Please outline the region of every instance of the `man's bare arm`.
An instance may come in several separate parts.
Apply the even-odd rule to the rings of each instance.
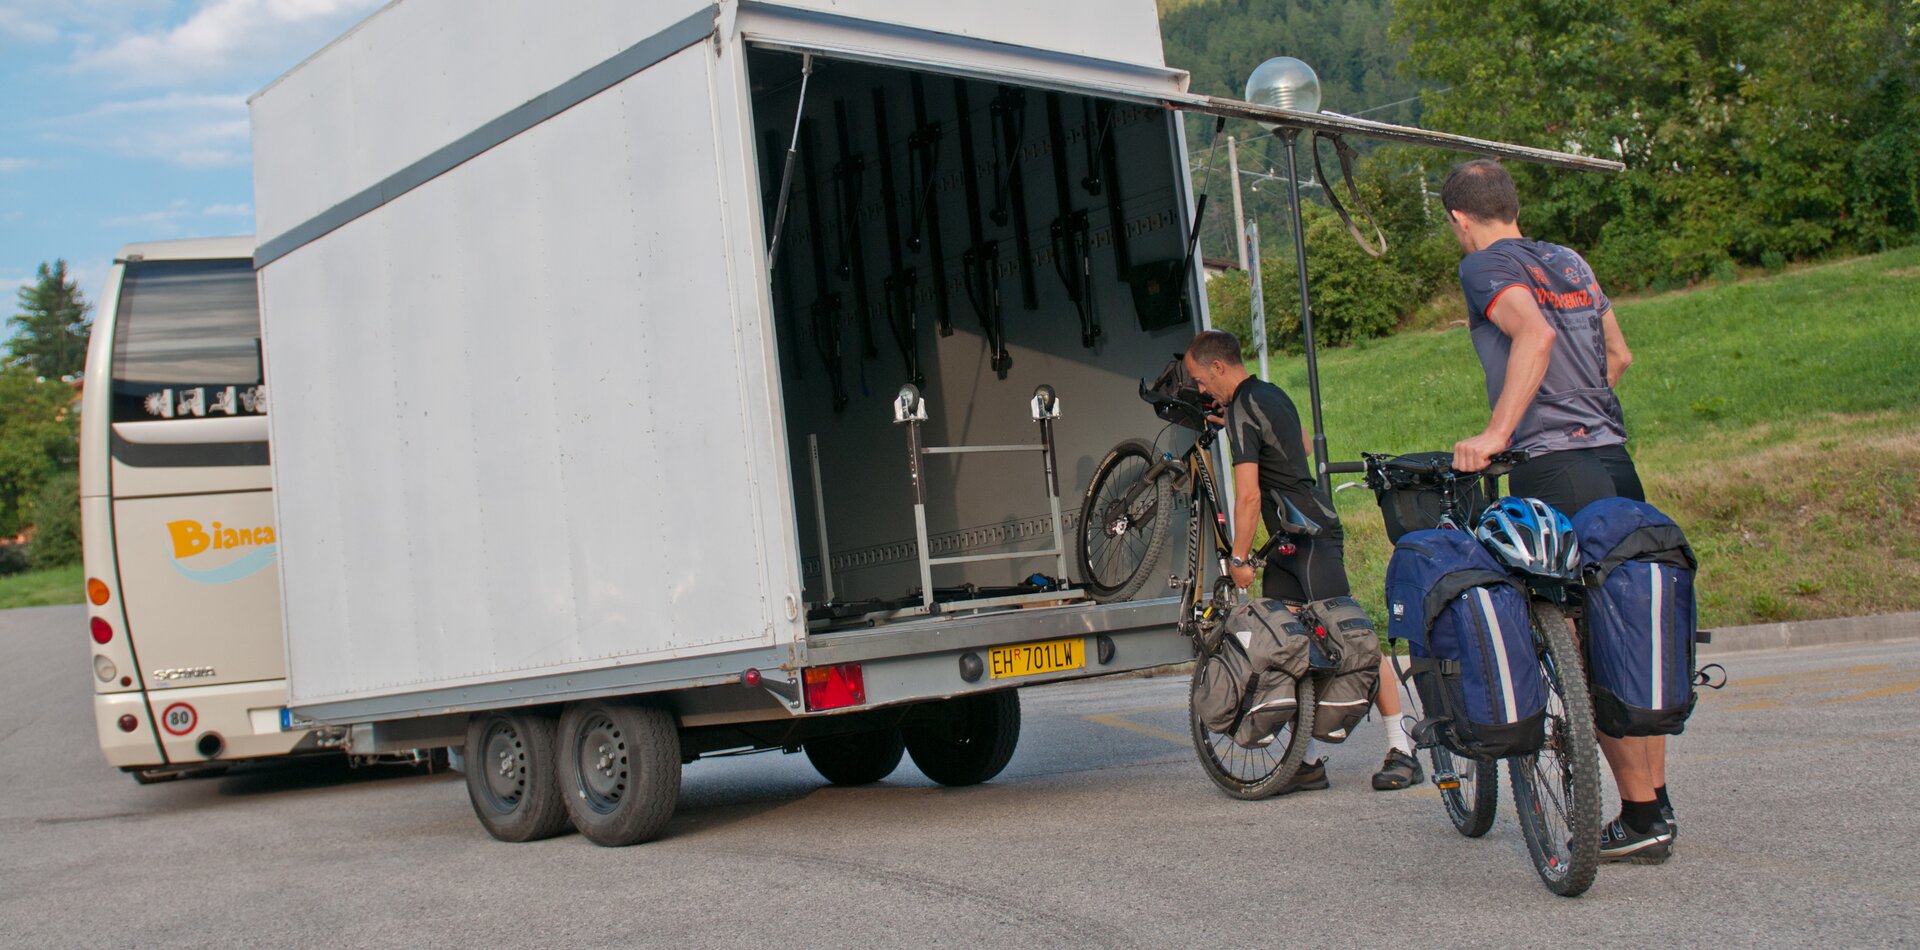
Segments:
[[[1607,374],[1609,387],[1615,387],[1632,361],[1632,356],[1613,310],[1609,308],[1602,315],[1603,328],[1607,361]]]
[[[1234,536],[1232,548],[1233,556],[1245,559],[1251,552],[1253,541],[1260,524],[1261,514],[1260,510],[1261,496],[1258,480],[1258,463],[1247,462],[1234,464]]]
[[[1504,384],[1495,404],[1489,424],[1481,434],[1458,442],[1455,447],[1454,467],[1462,471],[1478,471],[1485,468],[1491,456],[1508,448],[1512,435],[1538,391],[1547,371],[1556,334],[1532,298],[1524,293],[1501,293],[1488,314],[1489,319],[1510,338],[1511,342]]]

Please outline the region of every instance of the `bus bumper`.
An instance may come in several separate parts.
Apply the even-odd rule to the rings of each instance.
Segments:
[[[321,736],[312,729],[281,729],[286,693],[284,681],[261,682],[96,695],[96,722],[100,745],[110,765],[126,769],[271,757],[319,750]],[[124,715],[133,715],[137,728],[123,731],[119,722]]]

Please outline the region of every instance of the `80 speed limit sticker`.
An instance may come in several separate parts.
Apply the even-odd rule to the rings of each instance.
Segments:
[[[163,728],[169,733],[176,736],[184,736],[191,732],[197,723],[197,714],[193,707],[186,703],[176,702],[166,708],[161,718]]]

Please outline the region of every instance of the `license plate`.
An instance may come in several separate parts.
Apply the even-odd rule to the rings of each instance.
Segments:
[[[281,731],[297,731],[309,729],[319,726],[320,722],[292,714],[290,709],[283,708],[280,712]]]
[[[1036,674],[1084,668],[1084,639],[1076,638],[989,649],[989,672],[992,679],[1012,678]]]

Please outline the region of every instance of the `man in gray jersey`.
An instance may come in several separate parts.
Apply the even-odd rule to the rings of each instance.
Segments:
[[[1466,472],[1484,470],[1492,455],[1510,448],[1528,452],[1529,460],[1513,468],[1508,485],[1514,495],[1541,499],[1569,516],[1599,498],[1622,496],[1645,501],[1642,486],[1625,446],[1623,411],[1613,389],[1632,358],[1610,303],[1584,258],[1569,248],[1525,238],[1517,227],[1518,199],[1511,177],[1498,163],[1483,158],[1454,167],[1440,193],[1451,229],[1466,255],[1458,273],[1468,306],[1470,335],[1485,374],[1491,418],[1483,432],[1456,443],[1453,467]],[[1602,829],[1601,858],[1657,864],[1668,856],[1675,826],[1664,775],[1665,737],[1612,738],[1602,735],[1599,740],[1622,796],[1621,815]]]

